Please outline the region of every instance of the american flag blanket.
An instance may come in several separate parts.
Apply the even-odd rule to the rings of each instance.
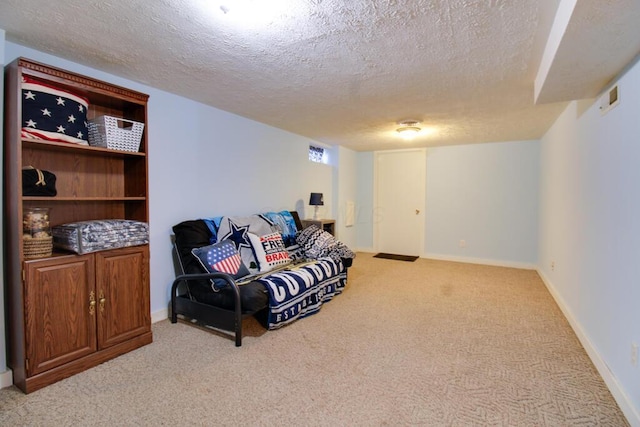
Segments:
[[[336,261],[330,258],[323,258],[312,262],[290,267],[288,269],[267,275],[257,281],[265,285],[268,291],[270,308],[268,318],[268,329],[277,329],[300,318],[308,316],[317,312],[321,309],[323,303],[330,301],[335,296],[341,293],[346,285],[347,275],[346,269],[341,261]]]
[[[88,146],[87,110],[89,105],[87,99],[61,88],[57,88],[23,75],[22,88],[22,137],[72,143]]]

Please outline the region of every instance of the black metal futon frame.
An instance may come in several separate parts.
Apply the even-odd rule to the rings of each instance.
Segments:
[[[226,331],[230,331],[235,334],[235,345],[239,347],[242,343],[242,320],[246,317],[255,315],[259,310],[243,313],[241,304],[240,291],[238,286],[230,275],[222,273],[185,274],[184,266],[180,257],[177,246],[174,241],[173,251],[177,269],[180,273],[173,282],[171,289],[171,308],[170,319],[172,323],[177,323],[178,315],[182,315],[205,325]],[[191,294],[187,281],[207,279],[224,279],[228,284],[234,295],[234,308],[231,310],[199,302]]]

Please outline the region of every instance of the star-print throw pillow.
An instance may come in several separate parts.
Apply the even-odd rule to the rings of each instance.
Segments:
[[[253,233],[259,235],[267,234],[276,231],[274,224],[264,217],[259,215],[252,215],[244,217],[222,217],[217,234],[219,241],[227,239],[233,241],[245,265],[252,274],[259,273],[260,269],[257,261],[249,238],[248,233]]]

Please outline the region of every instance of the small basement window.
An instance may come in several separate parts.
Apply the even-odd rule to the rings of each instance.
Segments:
[[[326,150],[324,148],[310,145],[309,148],[309,160],[313,162],[320,163],[324,163],[324,164],[328,163],[328,158]]]

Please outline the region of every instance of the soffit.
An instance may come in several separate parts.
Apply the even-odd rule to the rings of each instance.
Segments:
[[[558,16],[553,25],[542,63],[536,81],[536,103],[555,102],[596,97],[640,52],[640,2],[636,0],[564,0],[560,3]]]

